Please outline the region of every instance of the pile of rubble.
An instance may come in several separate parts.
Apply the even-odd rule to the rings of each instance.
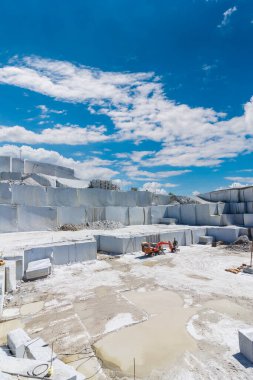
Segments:
[[[88,222],[84,224],[77,224],[79,225],[73,224],[65,224],[59,227],[60,232],[61,231],[77,231],[86,229],[95,230],[111,230],[121,228],[125,226],[121,223],[116,221],[104,220],[105,221]]]
[[[252,243],[249,239],[247,235],[242,235],[232,243],[226,246],[225,249],[235,252],[249,252],[251,248]]]
[[[192,197],[176,195],[171,193],[169,195],[169,203],[172,204],[200,204],[200,202],[193,198]]]

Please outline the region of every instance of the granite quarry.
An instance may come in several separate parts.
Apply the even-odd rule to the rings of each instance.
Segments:
[[[0,267],[0,345],[0,379],[29,378],[30,369],[39,366],[48,370],[51,365],[54,371],[50,378],[55,380],[108,379],[251,379],[253,375],[252,352],[252,327],[253,275],[241,271],[235,275],[224,270],[231,267],[250,264],[250,253],[253,228],[253,187],[227,189],[206,193],[186,200],[144,191],[126,191],[90,188],[75,176],[74,169],[44,163],[7,157],[0,157],[0,252],[3,263]],[[180,252],[174,253],[165,250],[163,255],[145,258],[141,250],[141,242],[173,241],[174,237],[178,241]],[[244,243],[242,250],[238,241]],[[16,353],[21,346],[21,354]]]

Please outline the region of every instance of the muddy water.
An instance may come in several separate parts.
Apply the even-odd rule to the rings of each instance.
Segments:
[[[39,301],[37,302],[29,303],[22,306],[21,305],[20,312],[22,316],[25,316],[31,314],[35,314],[42,310],[44,306],[44,302],[43,301]]]
[[[149,320],[140,324],[131,326],[110,334],[98,341],[95,345],[97,354],[109,368],[120,370],[123,375],[133,375],[133,361],[135,357],[136,369],[136,377],[145,377],[151,374],[153,369],[164,369],[169,367],[187,351],[194,351],[196,348],[196,343],[186,330],[186,324],[188,320],[194,313],[195,309],[184,309],[182,300],[176,293],[168,291],[155,291],[146,293],[130,292],[124,295],[139,308],[144,311],[149,315]]]

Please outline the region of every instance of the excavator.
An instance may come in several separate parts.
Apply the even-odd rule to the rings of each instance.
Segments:
[[[142,251],[145,255],[152,256],[159,255],[164,253],[164,249],[163,247],[164,245],[168,245],[171,252],[174,253],[178,250],[178,243],[175,238],[172,244],[171,240],[166,242],[162,241],[157,243],[152,243],[144,242],[141,244],[142,250]]]

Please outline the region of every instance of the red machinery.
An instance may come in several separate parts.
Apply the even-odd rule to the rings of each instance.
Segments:
[[[164,242],[152,243],[144,242],[141,244],[142,248],[142,252],[146,253],[144,254],[146,255],[150,255],[152,256],[162,254],[164,253],[163,245],[168,245],[170,249],[171,252],[176,252],[178,244],[175,240],[172,244],[170,241],[166,241],[168,242]]]

